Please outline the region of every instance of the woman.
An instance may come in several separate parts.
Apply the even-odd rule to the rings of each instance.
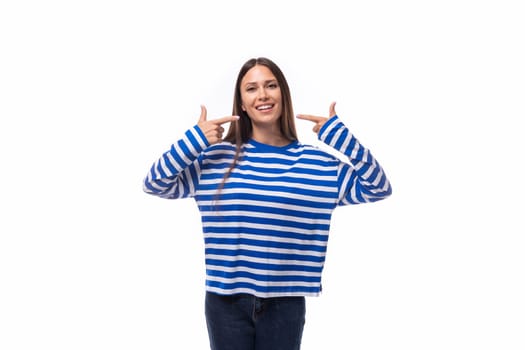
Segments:
[[[201,105],[201,115],[197,125],[192,128],[153,164],[144,181],[144,192],[170,199],[194,197],[201,213],[205,244],[206,276],[205,311],[211,350],[231,349],[286,350],[299,349],[305,321],[305,296],[319,296],[332,211],[338,206],[378,201],[391,195],[391,186],[383,170],[371,153],[350,133],[335,112],[335,103],[330,104],[329,117],[302,115],[296,117],[315,123],[313,129],[320,140],[345,155],[348,163],[316,147],[300,143],[297,137],[290,91],[286,79],[277,65],[266,57],[247,60],[237,76],[232,115],[208,121],[206,108]],[[224,125],[230,123],[227,133],[223,139]]]

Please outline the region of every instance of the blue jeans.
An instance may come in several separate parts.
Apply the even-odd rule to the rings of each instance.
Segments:
[[[228,296],[224,296],[213,293],[207,291],[205,301],[205,312],[211,350],[299,350],[305,321],[305,297],[285,297],[261,298],[246,294],[239,294]]]

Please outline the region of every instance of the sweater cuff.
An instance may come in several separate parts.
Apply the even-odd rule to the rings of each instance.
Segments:
[[[210,145],[205,135],[198,125],[195,125],[194,127],[186,131],[185,136],[185,137],[189,142],[193,148],[197,153],[200,153],[205,149],[210,146]]]
[[[345,127],[341,121],[338,116],[339,115],[334,115],[325,122],[319,131],[318,135],[318,139],[323,142],[329,144],[334,133],[334,131],[341,127]]]

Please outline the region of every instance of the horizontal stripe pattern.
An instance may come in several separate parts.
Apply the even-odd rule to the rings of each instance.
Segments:
[[[279,296],[317,296],[321,290],[321,278],[324,265],[332,212],[339,205],[366,203],[383,199],[391,195],[391,186],[383,170],[367,148],[366,150],[335,115],[325,123],[319,132],[319,139],[348,157],[348,162],[344,162],[319,148],[294,142],[284,147],[274,147],[251,140],[242,147],[239,160],[220,192],[219,186],[235,155],[235,145],[224,142],[210,146],[198,126],[187,131],[182,139],[175,143],[152,167],[145,178],[143,188],[146,193],[170,199],[194,197],[200,210],[204,235],[207,290],[223,294],[248,293],[262,297]]]

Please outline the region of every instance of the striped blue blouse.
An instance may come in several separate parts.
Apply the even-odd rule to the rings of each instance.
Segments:
[[[206,290],[221,294],[249,293],[261,297],[286,296],[318,296],[321,290],[321,277],[324,264],[332,213],[336,206],[372,202],[387,198],[391,193],[391,186],[382,168],[371,154],[349,131],[338,117],[334,116],[325,123],[319,132],[319,139],[348,157],[348,163],[316,147],[295,142],[283,147],[270,146],[251,140],[243,146],[240,159],[221,190],[219,186],[234,157],[236,145],[226,142],[210,145],[197,125],[191,129],[154,163],[144,180],[143,188],[146,193],[169,199],[194,197],[200,210],[205,244]]]

